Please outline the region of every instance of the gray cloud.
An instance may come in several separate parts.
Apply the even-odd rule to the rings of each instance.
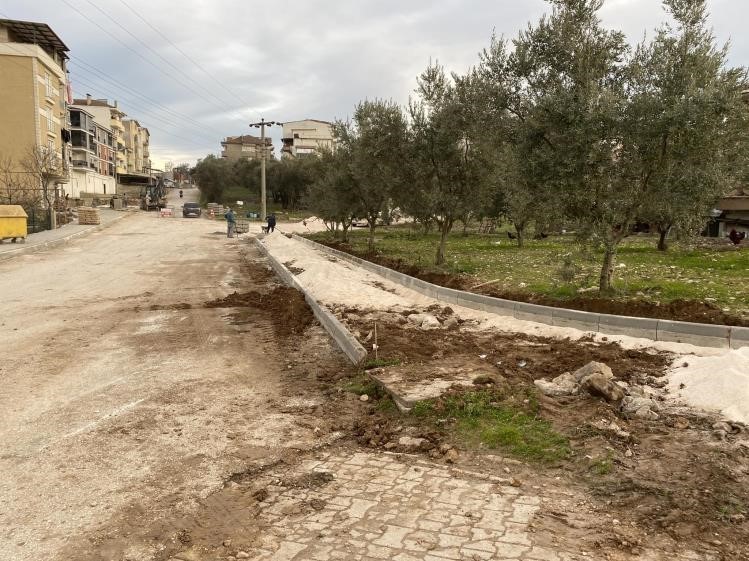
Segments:
[[[247,123],[260,119],[293,120],[308,117],[323,119],[346,118],[360,99],[379,97],[405,103],[415,86],[415,77],[431,59],[438,59],[450,69],[462,72],[477,62],[477,53],[487,44],[492,31],[510,37],[548,9],[544,0],[416,0],[277,2],[226,0],[125,0],[165,35],[157,35],[118,0],[92,1],[171,64],[167,65],[83,0],[67,0],[104,29],[92,25],[60,0],[5,0],[0,11],[11,18],[47,22],[71,49],[71,75],[75,93],[119,99],[125,111],[151,129],[154,160],[188,161],[220,150],[221,137],[248,133]],[[659,0],[606,0],[601,14],[606,25],[623,30],[633,43],[666,19]],[[746,0],[713,0],[709,2],[715,34],[721,42],[731,40],[730,63],[745,66],[749,45],[741,26],[749,12]],[[102,78],[91,65],[137,92],[126,90]],[[209,71],[212,79],[176,50],[170,41]],[[119,39],[159,67],[152,66],[112,37]],[[158,106],[141,98],[139,94],[158,102]],[[270,132],[277,142],[280,130]]]

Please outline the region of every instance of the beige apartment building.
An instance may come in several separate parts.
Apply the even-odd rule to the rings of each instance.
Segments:
[[[126,119],[122,121],[124,129],[124,134],[126,157],[126,173],[136,175],[149,175],[151,170],[150,151],[150,134],[147,128],[141,126],[137,120],[130,119]]]
[[[237,161],[241,159],[259,159],[262,155],[263,151],[262,147],[263,143],[260,138],[249,135],[226,137],[221,143],[222,148],[221,157],[231,161]],[[268,157],[272,150],[272,139],[266,138],[264,142]]]
[[[110,129],[113,139],[113,148],[115,152],[115,169],[117,174],[122,174],[127,173],[127,153],[125,139],[125,129],[123,123],[123,118],[127,115],[120,109],[116,99],[111,105],[107,99],[95,99],[91,96],[87,94],[86,98],[74,100],[73,104],[77,107],[83,108],[94,116],[94,120],[100,125]]]
[[[0,158],[12,160],[14,166],[20,170],[22,162],[34,147],[42,147],[55,153],[60,160],[59,175],[55,183],[60,184],[67,180],[67,163],[69,159],[67,144],[69,133],[67,126],[66,63],[68,48],[47,24],[0,19]]]
[[[318,153],[322,150],[332,150],[334,146],[331,123],[326,121],[311,119],[287,122],[283,124],[282,147],[282,157],[288,157],[307,156]]]

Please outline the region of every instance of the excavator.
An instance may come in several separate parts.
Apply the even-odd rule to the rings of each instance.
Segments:
[[[146,185],[141,188],[140,197],[140,206],[142,210],[159,210],[166,207],[167,202],[166,197],[167,192],[162,178],[155,183]]]

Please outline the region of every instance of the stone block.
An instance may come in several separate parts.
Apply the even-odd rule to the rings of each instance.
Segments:
[[[517,319],[545,324],[549,325],[553,325],[553,308],[545,306],[538,305],[521,302],[517,302],[514,311],[514,317]]]
[[[631,317],[603,314],[599,314],[599,329],[601,333],[613,335],[621,335],[656,340],[657,336],[658,320],[649,318]]]
[[[657,341],[664,341],[684,343],[706,347],[728,348],[730,344],[730,334],[731,328],[727,326],[695,323],[664,320],[658,320]]]
[[[749,328],[745,327],[731,327],[730,338],[730,347],[733,349],[737,349],[743,347],[749,347]]]
[[[599,329],[599,322],[600,314],[576,310],[572,310],[560,308],[553,308],[552,315],[553,326],[574,328],[584,331],[590,331],[597,332]]]

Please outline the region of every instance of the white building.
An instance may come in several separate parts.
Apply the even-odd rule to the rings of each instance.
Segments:
[[[69,110],[72,160],[71,164],[70,183],[64,187],[66,194],[73,198],[80,198],[82,193],[106,195],[116,194],[114,138],[110,124],[109,109],[98,120],[88,106],[70,105]]]
[[[282,149],[282,157],[290,157],[305,156],[318,153],[323,149],[332,150],[334,146],[331,123],[325,121],[313,119],[306,119],[304,120],[287,122],[283,124]]]

